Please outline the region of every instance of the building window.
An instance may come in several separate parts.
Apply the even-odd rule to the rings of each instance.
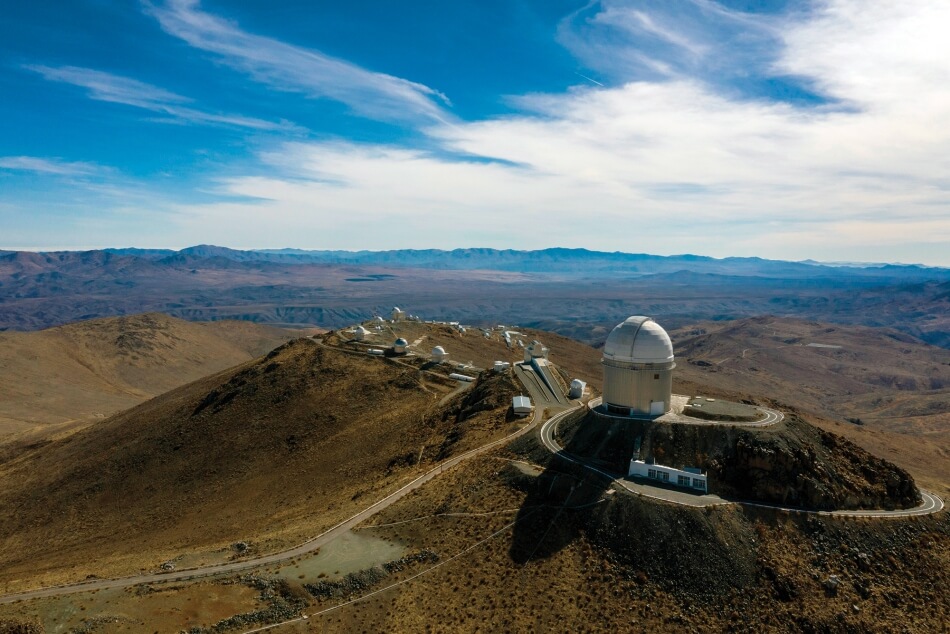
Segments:
[[[693,487],[699,489],[705,490],[706,488],[705,484],[707,484],[703,480],[698,478],[694,478],[693,481]]]
[[[648,477],[652,479],[656,479],[657,475],[657,473],[655,469],[649,469],[648,472]]]
[[[654,380],[659,380],[660,376],[659,374],[654,374]]]
[[[669,473],[665,472],[660,472],[659,475],[660,475],[660,479],[664,482],[668,482],[669,480]]]
[[[686,486],[686,487],[690,486],[690,477],[688,476],[679,475],[677,478],[677,484],[680,486]]]

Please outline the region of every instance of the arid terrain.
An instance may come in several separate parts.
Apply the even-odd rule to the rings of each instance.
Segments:
[[[154,313],[120,318],[95,319],[35,332],[0,331],[0,442],[9,435],[43,428],[47,431],[66,428],[105,418],[171,389],[262,355],[300,333],[244,322],[193,323]]]
[[[676,375],[678,380],[723,393],[740,393],[746,398],[771,399],[803,413],[809,419],[906,468],[931,486],[950,493],[950,453],[950,351],[926,344],[894,329],[848,326],[770,317],[761,317],[728,322],[706,322],[671,331],[678,363]]]
[[[531,434],[447,471],[313,554],[239,574],[0,605],[0,623],[36,623],[37,631],[166,632],[241,632],[261,624],[312,615],[272,631],[522,631],[536,629],[735,631],[938,631],[950,616],[945,600],[950,564],[950,513],[909,520],[804,516],[739,506],[680,507],[637,498],[551,456]],[[5,593],[59,583],[240,560],[294,545],[351,515],[449,457],[510,433],[526,423],[511,416],[509,399],[522,388],[512,376],[486,377],[467,390],[445,376],[458,363],[489,367],[494,359],[517,361],[522,351],[471,327],[464,333],[445,325],[408,322],[373,330],[363,345],[342,330],[290,342],[265,355],[200,379],[79,430],[0,451],[0,505],[14,511],[0,518],[0,585]],[[769,318],[697,324],[673,332],[678,357],[674,391],[760,402],[828,430],[907,470],[921,484],[945,496],[950,491],[942,409],[937,404],[915,413],[912,395],[927,403],[943,403],[946,352],[895,331]],[[596,394],[600,384],[599,351],[551,333],[511,326],[522,340],[541,339],[567,376],[586,379]],[[366,347],[388,348],[397,335],[407,339],[416,357],[371,357]],[[167,326],[157,316],[143,316],[136,340],[154,341]],[[452,362],[440,370],[427,361],[435,344],[448,350]],[[893,416],[874,417],[873,395],[893,399]],[[101,366],[114,368],[120,349],[102,347]]]
[[[0,329],[34,330],[90,318],[158,311],[188,320],[205,321],[236,319],[270,324],[337,327],[388,312],[393,305],[405,305],[432,319],[461,319],[473,324],[512,323],[553,331],[593,345],[602,342],[609,327],[632,314],[661,315],[667,329],[705,320],[724,320],[768,314],[844,324],[894,328],[935,345],[950,347],[950,269],[905,266],[836,267],[748,258],[716,259],[689,255],[669,257],[563,249],[535,251],[500,251],[480,249],[373,252],[257,252],[202,246],[176,251],[119,250],[39,253],[0,252]]]

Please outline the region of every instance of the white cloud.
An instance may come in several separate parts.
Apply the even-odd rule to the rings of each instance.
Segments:
[[[287,145],[265,157],[274,173],[231,177],[223,186],[227,194],[257,198],[255,203],[229,202],[197,208],[195,223],[212,217],[218,226],[232,216],[244,227],[262,226],[254,218],[308,228],[326,241],[327,227],[343,217],[362,224],[354,234],[341,226],[323,246],[372,246],[472,244],[475,235],[494,245],[536,247],[563,244],[632,251],[685,252],[836,259],[839,252],[865,251],[867,259],[922,259],[950,264],[942,247],[950,241],[950,126],[950,101],[944,98],[946,82],[935,82],[948,67],[950,56],[939,29],[917,29],[922,15],[886,10],[890,4],[842,1],[807,20],[797,16],[786,23],[785,47],[775,52],[778,68],[811,78],[850,107],[798,107],[779,102],[749,101],[724,96],[702,81],[632,82],[613,89],[576,89],[566,94],[520,96],[516,101],[523,114],[485,121],[435,126],[427,130],[450,154],[431,154],[399,148],[324,143]],[[883,91],[868,90],[879,63]],[[901,72],[885,59],[914,60]],[[920,3],[925,18],[937,4]],[[458,155],[498,160],[460,160]],[[937,12],[928,18],[949,23]]]
[[[72,66],[52,67],[41,65],[25,65],[24,68],[38,73],[48,80],[66,83],[87,89],[89,98],[96,100],[123,104],[167,115],[172,122],[234,126],[259,130],[292,130],[292,125],[286,122],[277,123],[239,115],[212,113],[184,105],[192,100],[141,81],[93,69]]]
[[[70,162],[57,158],[48,158],[25,156],[0,157],[0,169],[23,171],[45,174],[65,176],[85,176],[101,173],[105,170],[100,166],[86,162]]]
[[[200,10],[197,0],[170,0],[161,6],[147,5],[147,11],[156,18],[167,33],[183,40],[193,47],[216,54],[227,64],[276,89],[303,93],[311,97],[332,99],[346,104],[353,112],[366,117],[390,121],[445,121],[450,117],[435,101],[449,102],[444,95],[424,85],[386,74],[370,71],[343,60],[326,55],[316,50],[303,48],[241,30],[238,25]]]
[[[538,248],[556,245],[639,252],[750,255],[788,259],[911,261],[950,265],[950,105],[950,50],[937,23],[950,25],[942,3],[921,1],[894,6],[888,2],[837,0],[809,16],[790,16],[781,25],[782,45],[768,56],[776,72],[803,75],[843,104],[810,107],[728,96],[701,78],[629,82],[610,89],[576,88],[564,94],[524,95],[513,100],[521,113],[483,121],[431,125],[427,130],[436,150],[336,142],[282,144],[262,155],[259,170],[243,168],[218,182],[218,203],[175,205],[164,243],[222,242],[236,247],[293,246],[317,248],[371,248],[484,246]],[[188,3],[174,6],[196,20],[205,16]]]
[[[558,40],[584,64],[621,82],[667,78],[701,78],[709,84],[721,84],[751,75],[771,61],[781,28],[773,17],[749,14],[728,9],[712,0],[598,0],[563,18],[558,29]]]

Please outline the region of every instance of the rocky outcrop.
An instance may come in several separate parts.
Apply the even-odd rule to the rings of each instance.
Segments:
[[[610,419],[589,413],[564,424],[565,448],[622,474],[626,473],[630,458],[639,445],[641,459],[679,468],[698,467],[709,476],[709,490],[724,497],[819,510],[911,508],[920,503],[920,497],[912,478],[905,470],[872,455],[845,439],[817,428],[792,415],[777,426],[762,429],[731,426],[703,426]]]

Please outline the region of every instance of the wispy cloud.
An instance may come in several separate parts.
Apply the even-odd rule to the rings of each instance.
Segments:
[[[23,171],[45,174],[65,176],[88,176],[103,173],[106,168],[87,162],[70,162],[57,158],[46,158],[27,156],[0,157],[0,169]]]
[[[483,121],[433,126],[426,130],[444,151],[434,154],[406,148],[339,143],[290,144],[261,157],[268,169],[227,178],[220,186],[228,201],[188,208],[191,228],[234,227],[233,243],[250,244],[258,232],[294,231],[294,235],[326,236],[327,221],[341,217],[360,218],[361,232],[335,234],[326,246],[372,248],[483,243],[539,247],[557,244],[670,253],[687,252],[791,258],[919,260],[950,265],[944,248],[950,241],[950,127],[950,81],[933,81],[949,68],[950,48],[938,29],[920,29],[920,20],[947,23],[937,12],[942,3],[917,2],[914,11],[886,10],[888,3],[836,1],[820,14],[786,16],[776,26],[785,34],[767,56],[778,72],[801,74],[852,108],[801,107],[781,100],[745,99],[699,79],[674,76],[604,88],[579,87],[565,94],[536,94],[515,99],[522,113]],[[874,68],[882,69],[880,91],[873,90]],[[899,71],[890,56],[910,62]],[[823,40],[831,58],[825,62],[819,43]]]
[[[281,143],[218,178],[204,200],[164,200],[164,222],[151,239],[153,245],[219,242],[235,246],[293,245],[317,248],[382,248],[483,245],[528,248],[556,245],[664,253],[694,252],[720,256],[751,255],[791,259],[919,261],[950,266],[950,126],[950,44],[939,26],[950,23],[950,8],[944,0],[825,0],[806,13],[761,16],[736,13],[708,0],[675,3],[693,17],[677,22],[669,12],[674,0],[630,4],[611,0],[608,14],[600,3],[572,20],[608,60],[638,54],[654,65],[650,73],[610,74],[605,87],[581,85],[563,93],[514,97],[518,112],[480,121],[439,123],[437,97],[416,91],[418,109],[366,85],[347,84],[346,99],[405,109],[425,123],[428,151],[396,145],[337,142]],[[153,10],[205,49],[271,85],[333,99],[324,89],[330,77],[353,71],[344,63],[309,83],[304,69],[322,67],[322,55],[244,33],[232,24],[199,11],[195,3],[181,1]],[[748,98],[709,79],[712,60],[688,67],[688,59],[716,57],[717,37],[725,33],[736,42],[730,70],[765,77],[790,74],[803,78],[843,107],[818,107],[775,98]],[[118,241],[141,244],[140,231]],[[746,37],[753,43],[744,54],[739,43]],[[643,15],[621,16],[631,6]],[[706,25],[696,15],[713,16]]]
[[[85,88],[89,97],[95,100],[123,104],[166,115],[170,122],[230,126],[261,130],[272,130],[289,129],[293,126],[287,122],[274,122],[232,114],[212,113],[189,106],[191,99],[137,80],[93,69],[73,66],[54,67],[32,64],[23,66],[28,70],[38,73],[48,80],[61,82]]]
[[[384,121],[423,122],[444,121],[450,118],[440,103],[447,104],[448,98],[430,87],[391,75],[370,71],[344,60],[332,57],[316,50],[299,47],[274,39],[246,32],[233,22],[202,11],[197,0],[170,0],[162,5],[146,4],[146,11],[155,17],[166,32],[196,48],[215,54],[231,67],[248,74],[255,80],[279,90],[302,93],[310,97],[331,99],[343,103],[358,115]]]
[[[784,82],[795,85],[797,96],[807,95],[812,100],[821,101],[797,75],[777,68],[774,62],[779,51],[787,16],[755,14],[729,9],[713,0],[596,0],[562,20],[558,30],[558,40],[583,63],[617,82],[691,79],[720,87],[728,86],[735,92],[755,93],[757,78],[781,76]]]

